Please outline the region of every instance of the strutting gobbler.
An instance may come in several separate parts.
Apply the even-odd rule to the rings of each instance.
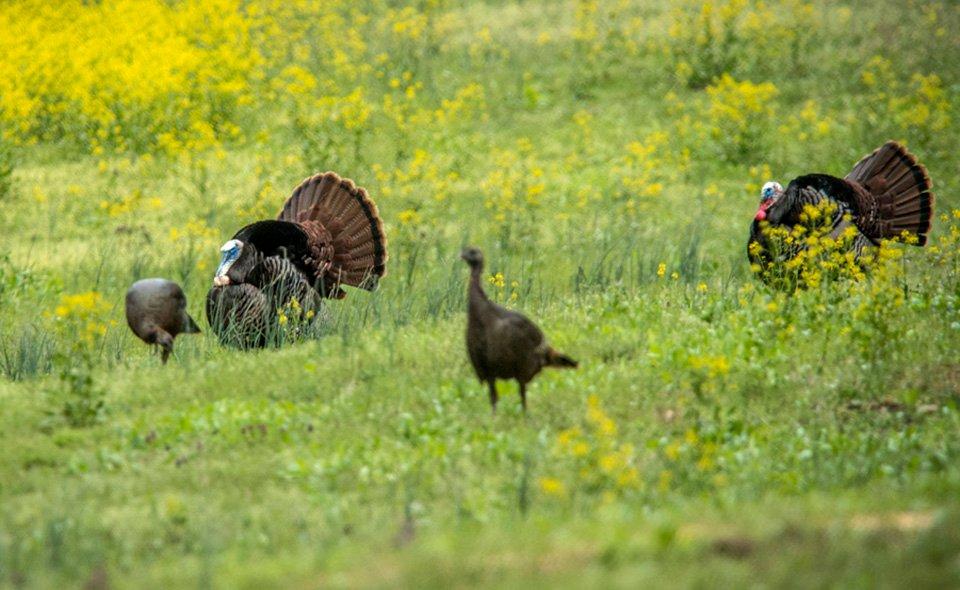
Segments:
[[[751,227],[748,249],[748,256],[755,272],[766,282],[771,282],[778,276],[782,276],[783,264],[806,247],[802,240],[795,241],[792,247],[778,250],[764,233],[768,226],[791,229],[804,221],[805,207],[830,204],[829,237],[836,240],[852,227],[855,231],[848,245],[857,260],[884,239],[911,236],[910,242],[920,246],[926,243],[933,215],[934,196],[930,191],[932,184],[925,167],[898,142],[889,141],[857,163],[846,177],[840,178],[824,174],[807,174],[792,180],[785,190],[778,182],[768,182],[762,187],[760,204]]]
[[[222,258],[207,297],[206,312],[210,325],[223,343],[244,347],[264,347],[271,339],[271,333],[282,317],[279,310],[293,306],[306,320],[321,315],[323,298],[345,298],[344,285],[373,291],[384,274],[387,260],[386,240],[377,208],[365,190],[330,171],[304,180],[286,201],[277,219],[261,221],[245,226],[221,247]]]

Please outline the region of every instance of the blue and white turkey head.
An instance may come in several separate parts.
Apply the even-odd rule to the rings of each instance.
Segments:
[[[778,182],[770,181],[764,184],[761,190],[761,198],[759,207],[755,215],[755,220],[765,220],[767,215],[767,210],[783,193],[783,187]]]
[[[241,240],[232,239],[220,246],[221,260],[214,277],[213,282],[215,286],[223,286],[242,283],[245,276],[250,269],[245,267],[251,266],[243,263],[248,259],[252,259],[252,247],[248,247]]]

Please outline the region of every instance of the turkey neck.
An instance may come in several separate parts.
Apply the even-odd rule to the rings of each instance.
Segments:
[[[491,305],[491,304],[482,287],[481,282],[482,267],[478,265],[475,267],[471,267],[471,274],[468,291],[469,301],[469,306],[471,313],[479,313]]]

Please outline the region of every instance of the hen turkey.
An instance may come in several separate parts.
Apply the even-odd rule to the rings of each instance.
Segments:
[[[164,365],[173,350],[174,340],[180,333],[197,333],[201,331],[187,311],[187,302],[183,290],[177,283],[161,278],[151,278],[136,281],[125,294],[125,309],[128,325],[138,338],[149,344],[159,346],[161,353],[161,360]]]
[[[899,143],[891,140],[859,161],[844,178],[821,174],[807,174],[792,180],[785,190],[777,182],[768,182],[762,187],[760,204],[752,224],[747,249],[752,268],[764,282],[773,283],[784,274],[784,264],[807,247],[804,240],[795,240],[785,247],[772,241],[769,229],[780,227],[790,230],[808,220],[809,205],[818,208],[828,204],[827,235],[836,241],[843,236],[850,239],[840,240],[857,261],[883,239],[908,236],[908,241],[920,246],[925,245],[933,216],[934,196],[930,191],[932,184],[925,167]]]
[[[321,315],[324,298],[345,298],[344,285],[372,291],[384,275],[387,261],[386,240],[377,207],[364,189],[330,171],[305,179],[286,201],[277,219],[259,221],[244,227],[221,247],[222,257],[207,298],[206,310],[209,323],[222,342],[242,347],[262,347],[271,340],[271,332],[286,317],[281,310],[293,308],[307,322]]]
[[[521,314],[504,308],[489,300],[481,284],[481,276],[483,268],[483,255],[478,248],[468,247],[462,251],[461,258],[470,266],[471,274],[468,290],[468,316],[466,339],[468,354],[479,380],[488,384],[490,401],[494,413],[498,402],[496,379],[515,379],[518,383],[523,412],[527,411],[526,386],[545,366],[577,368],[578,363],[550,346],[541,330],[530,320]]]

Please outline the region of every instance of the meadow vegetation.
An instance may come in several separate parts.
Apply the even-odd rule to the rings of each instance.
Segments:
[[[47,587],[88,583],[124,587],[231,587],[615,585],[957,586],[960,582],[960,190],[956,151],[960,135],[960,6],[949,1],[655,0],[326,0],[29,1],[0,3],[0,569],[0,587]],[[315,171],[334,170],[368,189],[384,216],[391,260],[380,290],[331,302],[319,337],[253,353],[224,349],[210,333],[181,337],[167,367],[128,331],[123,318],[123,293],[136,279],[159,275],[182,283],[198,321],[222,243],[242,225],[275,215],[291,188]],[[840,175],[887,138],[904,142],[929,169],[937,196],[937,217],[926,248],[885,243],[869,271],[850,266],[819,235],[782,236],[812,242],[794,277],[807,288],[791,293],[770,290],[752,276],[745,247],[761,184],[817,170]],[[535,317],[555,345],[582,362],[579,370],[544,373],[530,386],[530,415],[523,417],[513,384],[501,387],[500,413],[491,418],[485,390],[473,377],[463,345],[467,269],[456,255],[466,243],[484,248],[490,297]]]

